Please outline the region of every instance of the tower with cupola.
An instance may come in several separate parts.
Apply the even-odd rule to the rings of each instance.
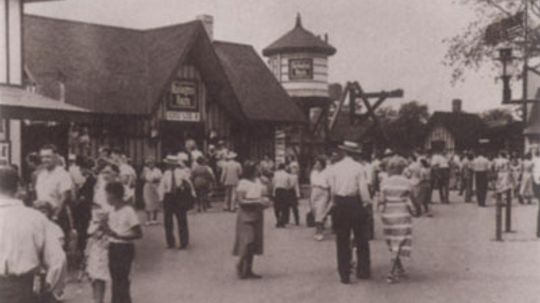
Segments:
[[[296,103],[304,112],[309,121],[309,126],[299,127],[294,127],[278,131],[276,135],[276,161],[283,161],[281,142],[286,141],[286,154],[293,153],[300,157],[299,161],[309,167],[309,159],[316,154],[324,151],[328,132],[328,115],[330,103],[328,76],[329,72],[329,57],[335,54],[336,50],[328,41],[328,35],[316,35],[303,27],[300,14],[298,14],[294,28],[272,43],[263,50],[263,55],[267,57],[269,67],[288,94],[292,101]],[[287,137],[284,141],[281,137]]]

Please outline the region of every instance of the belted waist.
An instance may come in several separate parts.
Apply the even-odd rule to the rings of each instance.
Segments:
[[[336,195],[332,198],[334,198],[334,202],[339,205],[340,204],[358,203],[358,204],[362,205],[363,202],[362,201],[361,197],[357,195],[353,196],[342,196]]]

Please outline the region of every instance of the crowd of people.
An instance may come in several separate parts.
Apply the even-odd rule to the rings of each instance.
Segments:
[[[53,145],[47,145],[25,159],[28,172],[21,183],[17,167],[1,166],[1,200],[0,217],[6,223],[1,229],[0,270],[16,277],[0,283],[0,301],[9,298],[6,302],[36,302],[35,297],[47,303],[61,300],[68,263],[90,279],[95,303],[104,302],[107,283],[111,284],[112,302],[130,302],[130,270],[135,254],[134,241],[143,237],[143,226],[161,225],[158,214],[163,211],[164,242],[167,249],[186,249],[189,245],[188,212],[193,209],[198,212],[204,212],[213,207],[212,200],[223,199],[223,211],[237,213],[236,233],[233,254],[238,257],[237,274],[240,279],[257,279],[261,277],[253,271],[254,256],[263,254],[263,209],[273,206],[276,228],[282,229],[291,223],[301,225],[299,201],[302,197],[300,182],[300,165],[293,156],[276,164],[269,155],[257,160],[237,161],[238,155],[223,143],[208,147],[206,153],[199,150],[194,142],[187,141],[184,150],[161,159],[149,158],[138,172],[120,150],[103,146],[95,159],[70,155],[66,162]],[[488,158],[482,153],[447,154],[442,152],[401,154],[387,150],[372,159],[355,142],[344,142],[333,154],[316,156],[311,167],[308,212],[305,218],[306,225],[315,227],[315,240],[320,241],[325,238],[327,221],[331,221],[331,230],[335,235],[337,251],[338,274],[342,283],[348,284],[354,264],[357,278],[368,279],[371,275],[369,240],[373,238],[374,212],[379,212],[391,260],[387,283],[395,283],[406,277],[403,259],[411,255],[413,218],[420,216],[432,217],[432,192],[438,190],[441,203],[450,203],[450,190],[457,190],[464,202],[472,202],[474,196],[480,208],[487,205],[487,192],[491,188],[497,201],[508,203],[515,197],[521,204],[529,204],[540,195],[540,150],[535,149],[521,158],[504,152]],[[146,219],[142,225],[136,212],[137,185],[141,183]],[[14,233],[6,232],[18,224],[13,216],[20,216],[21,220],[32,220],[30,226]],[[38,237],[38,241],[17,246],[17,238]],[[28,287],[33,288],[33,297],[24,296]],[[353,248],[356,253],[354,262],[352,255]]]

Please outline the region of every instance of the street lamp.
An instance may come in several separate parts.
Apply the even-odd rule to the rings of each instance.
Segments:
[[[502,99],[503,103],[510,103],[512,96],[510,85],[510,80],[512,76],[510,73],[511,64],[513,59],[512,54],[512,48],[500,48],[499,51],[499,56],[498,60],[502,62],[502,68],[503,68],[501,77],[503,81],[503,97]]]

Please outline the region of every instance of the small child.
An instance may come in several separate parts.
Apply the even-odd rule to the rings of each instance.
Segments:
[[[108,211],[98,204],[94,202],[92,212],[92,219],[89,226],[88,231],[89,238],[87,244],[85,252],[86,262],[86,273],[91,281],[94,303],[104,303],[106,281],[107,282],[110,278],[108,260],[108,253],[109,239],[102,227],[107,220]]]
[[[35,277],[34,292],[39,296],[39,302],[48,303],[60,302],[62,299],[65,286],[65,280],[67,273],[66,269],[62,274],[63,276],[56,285],[52,285],[47,288],[45,283],[46,275],[46,268],[40,268]],[[64,232],[62,230],[55,222],[51,220],[53,213],[53,207],[50,202],[38,200],[33,203],[35,209],[41,212],[49,219],[47,226],[48,231],[57,238],[61,246],[64,246],[65,238]]]
[[[130,286],[129,275],[135,252],[134,240],[142,238],[142,231],[140,223],[136,213],[132,206],[123,199],[126,190],[121,182],[112,182],[107,184],[105,188],[107,201],[113,208],[110,212],[108,218],[108,222],[103,226],[105,231],[109,237],[110,242],[108,255],[109,259],[109,267],[112,283],[112,302],[131,302],[130,293]]]

